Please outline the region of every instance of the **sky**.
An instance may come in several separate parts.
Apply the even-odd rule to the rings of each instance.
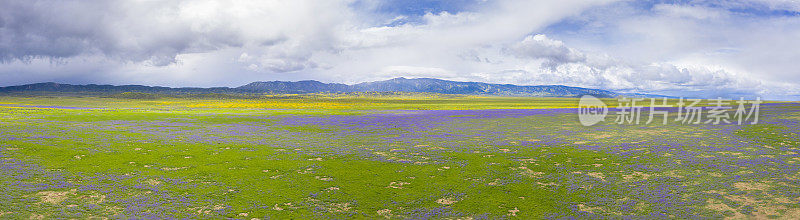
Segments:
[[[414,78],[426,77],[451,80],[526,85],[564,85],[629,92],[708,98],[758,97],[774,100],[800,100],[800,0],[738,0],[718,1],[696,0],[656,1],[589,0],[188,0],[160,1],[134,0],[41,0],[2,0],[0,4],[0,86],[45,82],[126,85],[134,84],[182,87],[240,86],[254,81],[313,80],[351,84],[399,77]]]

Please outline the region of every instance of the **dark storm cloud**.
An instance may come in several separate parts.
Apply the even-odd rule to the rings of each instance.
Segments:
[[[53,1],[49,2],[31,1],[1,1],[0,7],[0,56],[5,61],[13,59],[29,59],[33,57],[44,57],[61,58],[74,56],[86,52],[101,43],[102,36],[97,31],[98,22],[102,21],[103,15],[94,12],[106,7],[103,2],[95,2],[84,6],[93,6],[93,8],[80,7],[62,2]]]
[[[0,1],[0,57],[3,61],[24,60],[35,58],[66,58],[88,54],[99,54],[117,59],[137,62],[144,61],[157,66],[167,65],[175,62],[175,56],[182,53],[202,52],[227,47],[239,47],[245,43],[240,33],[226,25],[204,26],[203,20],[191,20],[181,14],[180,1],[163,2],[86,1]],[[260,45],[269,45],[280,40],[276,39],[261,39]]]

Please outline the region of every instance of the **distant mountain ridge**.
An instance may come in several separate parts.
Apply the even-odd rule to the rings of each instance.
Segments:
[[[234,88],[224,87],[202,88],[195,88],[191,87],[177,88],[154,86],[130,85],[117,86],[109,85],[77,85],[53,83],[40,83],[16,86],[0,87],[0,93],[24,93],[29,92],[52,93],[84,93],[115,94],[127,92],[165,94],[197,94],[206,93],[239,94],[244,93],[248,94],[261,93],[287,94],[322,93],[382,92],[411,92],[472,95],[511,96],[546,97],[577,97],[583,95],[591,95],[599,97],[618,97],[620,93],[605,90],[557,85],[547,85],[525,86],[506,84],[496,84],[477,82],[463,82],[429,78],[417,78],[409,79],[401,77],[382,81],[367,82],[350,85],[338,83],[323,83],[318,81],[310,80],[292,82],[280,81],[252,82],[246,85]]]
[[[494,84],[478,82],[462,82],[428,78],[421,78],[409,79],[401,77],[383,81],[366,82],[350,85],[335,83],[323,83],[316,81],[285,82],[281,81],[261,82],[255,82],[236,88],[248,91],[255,92],[294,93],[339,92],[419,92],[449,94],[474,95],[517,96],[552,97],[574,97],[582,95],[593,95],[603,97],[617,97],[617,93],[605,90],[553,85],[522,86],[507,84]]]

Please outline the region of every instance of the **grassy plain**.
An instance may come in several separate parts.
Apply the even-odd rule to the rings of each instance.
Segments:
[[[238,219],[335,218],[373,218],[422,219],[463,218],[487,219],[508,218],[754,218],[800,218],[800,125],[800,103],[770,103],[763,106],[759,125],[688,125],[670,120],[670,124],[617,125],[611,120],[592,127],[581,127],[573,110],[579,100],[564,98],[482,97],[417,94],[317,95],[217,99],[166,97],[145,100],[95,97],[0,97],[0,218],[234,218]],[[616,99],[605,100],[613,106]]]

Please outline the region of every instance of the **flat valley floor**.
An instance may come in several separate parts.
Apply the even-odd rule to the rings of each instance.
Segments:
[[[223,100],[166,98],[151,100],[114,99],[110,98],[0,97],[0,218],[135,218],[139,219],[188,218],[281,219],[293,218],[444,219],[619,218],[800,218],[800,103],[764,103],[757,125],[692,125],[671,121],[667,124],[618,125],[611,119],[589,127],[581,126],[574,108],[577,99],[457,97],[277,97],[261,99]]]

